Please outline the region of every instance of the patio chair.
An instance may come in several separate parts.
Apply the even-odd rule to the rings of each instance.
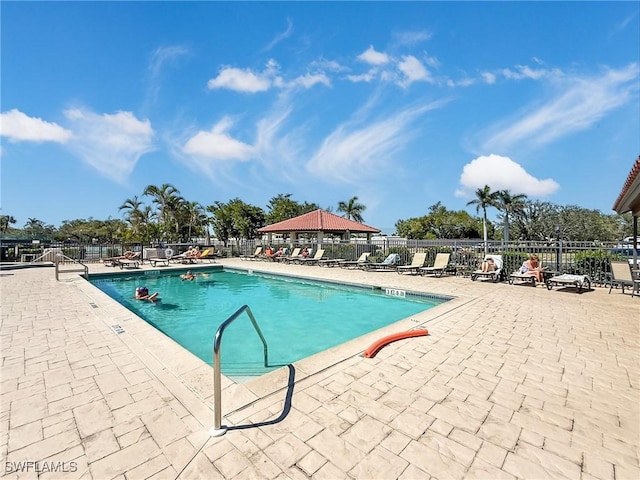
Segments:
[[[252,255],[241,255],[240,258],[242,260],[252,260],[259,259],[261,255],[263,247],[262,246],[258,246]]]
[[[451,256],[451,253],[437,253],[434,262],[432,266],[422,267],[419,268],[418,271],[421,275],[427,275],[432,274],[437,277],[441,277],[444,273],[448,267]]]
[[[409,274],[414,275],[419,272],[419,268],[423,267],[426,260],[427,253],[423,252],[417,252],[413,256],[411,264],[407,265],[399,266],[397,268],[397,274]]]
[[[313,257],[302,258],[298,258],[298,259],[294,261],[299,264],[303,264],[310,265],[317,264],[317,262],[323,258],[325,250],[323,249],[318,249]]]
[[[610,284],[609,295],[614,286],[621,286],[623,295],[625,291],[625,287],[630,286],[631,288],[631,296],[633,297],[637,289],[640,289],[640,279],[634,278],[630,265],[627,261],[617,261],[611,260],[611,279],[607,282]]]
[[[399,254],[395,253],[392,253],[387,256],[383,262],[367,262],[363,264],[361,268],[367,271],[395,271],[401,259]]]
[[[362,267],[364,264],[368,263],[368,260],[371,254],[370,252],[363,252],[357,260],[345,260],[338,262],[338,266],[342,268],[355,269]]]
[[[485,261],[492,259],[496,269],[489,271],[483,271],[480,269],[476,269],[471,275],[471,280],[474,281],[481,277],[491,279],[495,284],[500,280],[502,276],[503,262],[502,255],[487,255],[484,260]]]
[[[205,249],[200,255],[195,257],[196,262],[197,261],[202,261],[206,260],[210,263],[215,263],[215,257],[213,249]]]
[[[291,253],[292,254],[283,255],[275,258],[274,260],[278,262],[288,263],[293,259],[299,257],[301,249],[300,247],[295,247]]]
[[[99,262],[103,262],[105,266],[119,266],[121,260],[128,260],[137,261],[142,264],[141,252],[126,251],[122,255],[113,257],[105,258],[101,258]]]

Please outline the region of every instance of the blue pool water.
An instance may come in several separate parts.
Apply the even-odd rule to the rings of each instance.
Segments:
[[[270,368],[265,370],[262,344],[246,315],[232,323],[225,331],[221,351],[221,369],[227,375],[260,375],[271,369],[288,364],[348,341],[442,303],[449,299],[431,296],[406,295],[403,299],[397,295],[405,292],[378,290],[233,270],[214,270],[199,274],[194,281],[181,281],[179,272],[163,274],[157,276],[135,275],[121,277],[91,276],[91,283],[206,362],[211,364],[213,338],[219,325],[243,305],[248,304],[268,343]],[[162,300],[155,304],[133,299],[135,287],[146,285],[151,293],[158,291]]]

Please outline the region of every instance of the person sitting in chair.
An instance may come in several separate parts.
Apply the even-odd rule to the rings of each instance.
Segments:
[[[492,257],[488,257],[482,262],[481,267],[481,271],[484,272],[488,272],[495,271],[496,267],[494,259]]]
[[[523,274],[535,276],[536,280],[539,282],[543,282],[544,278],[543,273],[544,269],[540,266],[539,257],[535,254],[531,254],[528,260],[523,263],[519,271]]]

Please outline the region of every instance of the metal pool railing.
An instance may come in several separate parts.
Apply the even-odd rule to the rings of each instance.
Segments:
[[[244,305],[233,314],[219,326],[214,337],[213,348],[214,386],[214,425],[210,430],[210,436],[220,436],[225,434],[227,430],[227,426],[222,426],[221,388],[221,367],[220,356],[222,337],[226,328],[244,312],[246,312],[263,345],[264,359],[264,366],[268,367],[268,349],[266,341],[261,331],[251,310],[248,305]]]

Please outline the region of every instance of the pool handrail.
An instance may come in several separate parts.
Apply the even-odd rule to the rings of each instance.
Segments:
[[[55,265],[55,277],[56,281],[59,281],[59,274],[61,271],[59,268],[59,264],[62,262],[68,262],[80,265],[83,268],[79,269],[67,269],[62,272],[70,273],[74,272],[83,273],[84,278],[87,279],[88,277],[88,266],[76,259],[71,258],[61,253],[57,253],[55,256],[54,267]],[[30,262],[33,263],[39,260],[48,254],[46,253]]]
[[[224,330],[244,312],[246,312],[263,345],[264,359],[264,366],[268,367],[268,349],[266,341],[249,306],[243,305],[217,328],[213,343],[214,393],[214,425],[210,430],[210,436],[220,436],[225,434],[227,430],[226,426],[221,425],[222,420],[221,405],[221,374],[220,353],[222,337]]]

